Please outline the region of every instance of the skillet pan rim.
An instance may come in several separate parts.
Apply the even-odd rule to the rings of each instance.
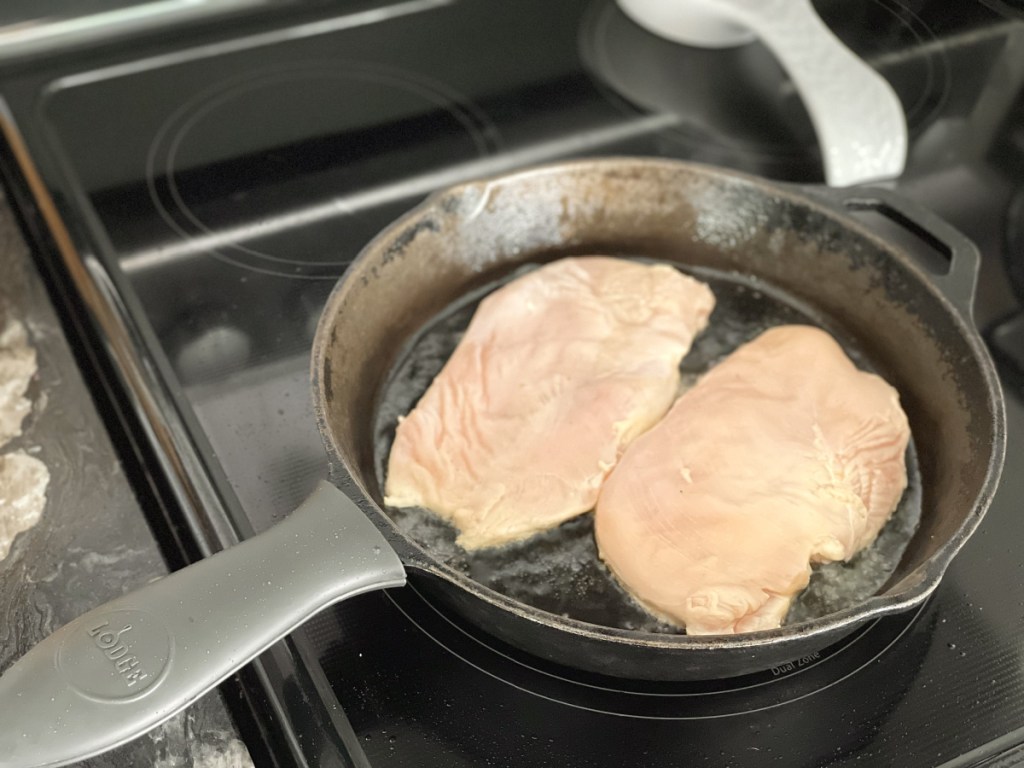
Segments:
[[[327,452],[335,483],[353,495],[353,500],[373,521],[399,553],[407,567],[432,574],[516,617],[600,641],[676,650],[742,650],[800,642],[816,636],[841,636],[867,621],[911,609],[926,600],[938,586],[953,559],[980,524],[997,489],[1005,455],[1006,431],[1004,398],[995,367],[974,324],[930,278],[927,272],[906,250],[879,235],[823,191],[819,192],[812,186],[772,181],[750,174],[696,162],[626,155],[563,160],[485,177],[439,189],[385,227],[362,248],[333,287],[318,321],[311,358],[311,380],[317,425]],[[432,215],[447,216],[443,201],[475,188],[485,193],[490,186],[510,184],[529,177],[582,172],[612,174],[619,169],[645,169],[673,172],[683,171],[712,180],[723,176],[775,198],[815,211],[852,231],[898,261],[948,314],[968,346],[987,393],[987,412],[992,415],[991,452],[984,479],[968,514],[952,536],[927,560],[887,591],[830,614],[768,630],[730,635],[691,635],[647,632],[604,626],[547,612],[495,591],[442,562],[398,528],[397,524],[377,505],[338,448],[327,415],[325,375],[330,332],[342,298],[362,264],[399,233]]]

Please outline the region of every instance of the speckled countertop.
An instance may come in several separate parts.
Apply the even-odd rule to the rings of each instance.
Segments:
[[[168,572],[166,566],[64,336],[48,296],[6,202],[0,192],[0,324],[8,317],[20,319],[28,328],[30,340],[37,350],[39,372],[28,393],[33,405],[22,432],[5,450],[23,449],[44,460],[51,474],[47,503],[38,526],[17,537],[8,557],[0,563],[0,674],[48,633],[93,607]],[[80,764],[97,768],[125,768],[133,766],[237,768],[252,765],[245,748],[239,740],[220,693],[215,691],[143,738]]]

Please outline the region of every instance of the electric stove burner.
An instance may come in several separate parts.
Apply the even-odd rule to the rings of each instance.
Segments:
[[[908,614],[883,618],[864,627],[828,649],[759,674],[724,680],[676,683],[625,680],[576,671],[528,656],[440,609],[413,583],[400,590],[364,596],[315,626],[310,636],[372,766],[431,764],[459,765],[488,764],[489,756],[516,754],[516,764],[614,766],[633,764],[653,768],[685,764],[762,765],[775,758],[789,765],[819,765],[855,751],[865,737],[886,721],[915,684],[939,622],[932,603]],[[515,713],[518,720],[511,728],[507,719]]]
[[[411,585],[402,590],[387,592],[387,598],[402,616],[439,647],[480,672],[521,691],[564,706],[602,714],[649,720],[703,720],[755,713],[783,706],[826,691],[876,664],[883,655],[899,643],[925,611],[924,606],[899,617],[873,621],[828,648],[754,674],[719,680],[659,683],[621,679],[565,668],[529,655],[503,643],[437,606],[424,592]]]
[[[816,138],[810,120],[792,84],[774,56],[760,42],[721,50],[689,47],[660,38],[631,21],[613,0],[602,0],[588,9],[580,36],[581,57],[598,81],[604,84],[606,97],[628,112],[666,112],[676,115],[679,121],[662,131],[663,138],[693,159],[741,168],[750,172],[798,181],[821,180],[822,174]],[[872,3],[817,3],[816,8],[832,29],[841,30],[845,42],[882,73],[893,86],[903,104],[911,137],[923,131],[939,114],[950,89],[950,64],[929,27],[909,8],[893,0],[876,0]]]
[[[826,690],[869,668],[906,635],[926,609],[925,605],[904,615],[875,621],[858,629],[834,645],[759,673],[721,680],[661,683],[614,678],[560,667],[512,647],[485,633],[435,604],[424,592],[412,586],[387,593],[388,599],[401,614],[435,644],[477,670],[505,684],[566,707],[604,714],[647,720],[707,720],[770,710]]]
[[[489,155],[501,149],[497,130],[484,113],[448,86],[413,72],[376,64],[336,61],[276,67],[231,78],[202,91],[183,104],[158,130],[148,153],[146,172],[149,195],[164,220],[185,241],[160,248],[163,260],[182,253],[205,253],[221,261],[257,272],[302,279],[336,280],[354,254],[337,250],[336,243],[368,240],[373,233],[359,216],[359,232],[353,233],[353,218],[371,208],[386,209],[423,195],[440,184],[435,175],[453,161]]]

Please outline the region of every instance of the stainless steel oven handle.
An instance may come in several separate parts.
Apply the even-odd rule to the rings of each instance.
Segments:
[[[136,738],[176,714],[326,606],[367,591],[404,585],[404,565],[372,522],[338,489],[324,481],[294,513],[271,529],[86,613],[43,640],[0,676],[0,768],[29,768],[64,765],[96,755]]]

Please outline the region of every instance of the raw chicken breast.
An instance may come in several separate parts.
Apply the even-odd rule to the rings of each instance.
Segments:
[[[680,377],[678,367],[696,334],[705,327],[715,301],[709,287],[664,264],[655,266],[609,257],[583,257],[558,260],[511,282],[483,299],[458,347],[411,413],[399,423],[389,459],[384,502],[392,507],[424,506],[454,523],[461,532],[457,541],[466,549],[490,547],[524,538],[592,509],[603,482],[628,443],[661,419],[675,398]]]
[[[629,447],[606,482],[597,505],[595,527],[599,553],[627,590],[654,614],[686,627],[688,634],[728,634],[779,627],[793,599],[808,583],[811,563],[846,560],[872,542],[897,505],[907,482],[905,455],[910,431],[895,390],[878,376],[857,370],[836,342],[823,330],[797,325],[776,327],[736,350],[680,398],[663,420]]]

